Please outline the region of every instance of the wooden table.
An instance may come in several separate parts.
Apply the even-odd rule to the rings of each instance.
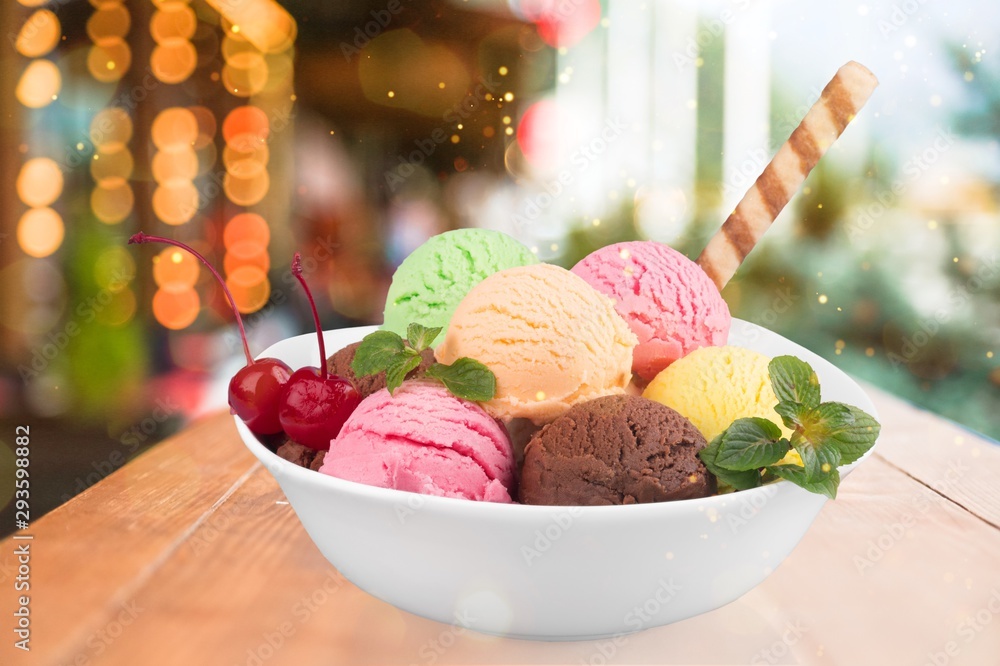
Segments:
[[[243,447],[228,414],[202,419],[3,543],[0,555],[3,598],[0,664],[170,664],[199,665],[286,664],[619,663],[916,665],[1000,665],[1000,446],[868,386],[885,427],[876,454],[843,482],[838,500],[828,503],[798,548],[768,580],[736,602],[708,614],[612,642],[542,643],[491,638],[416,617],[374,599],[341,578],[310,541],[272,478]],[[14,649],[16,548],[30,542],[31,653]]]

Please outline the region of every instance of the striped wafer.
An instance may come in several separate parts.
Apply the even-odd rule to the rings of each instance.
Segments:
[[[841,67],[800,123],[701,254],[697,262],[721,291],[817,163],[867,101],[879,82],[868,69],[856,62],[852,61]]]

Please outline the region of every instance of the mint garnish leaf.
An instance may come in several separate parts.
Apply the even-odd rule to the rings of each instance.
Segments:
[[[795,357],[786,355],[773,358],[768,366],[771,383],[775,394],[779,401],[800,403],[809,409],[820,405],[821,394],[818,377],[809,364]]]
[[[441,332],[443,327],[428,328],[416,323],[412,323],[408,325],[407,333],[407,337],[409,344],[418,354],[429,347]]]
[[[392,363],[398,354],[402,354],[405,350],[402,338],[398,335],[389,331],[376,331],[366,336],[357,350],[350,366],[353,371],[358,377],[377,374],[387,369]]]
[[[743,471],[758,470],[762,467],[773,464],[782,459],[789,449],[789,441],[783,440],[780,429],[773,423],[765,419],[755,417],[738,419],[723,433],[715,462],[729,471]]]
[[[732,471],[719,466],[716,462],[722,439],[722,434],[697,453],[699,457],[705,465],[707,470],[714,475],[719,483],[734,490],[743,490],[761,486],[761,477],[758,471]]]
[[[355,374],[360,377],[386,372],[386,385],[391,395],[402,384],[408,374],[420,366],[423,357],[421,353],[428,348],[443,329],[439,327],[429,328],[412,322],[408,327],[406,340],[392,331],[376,331],[365,337],[356,351],[351,367]],[[496,376],[485,365],[471,358],[461,358],[450,365],[435,363],[426,371],[426,376],[441,381],[450,392],[457,397],[473,401],[487,401],[492,399],[496,392]]]
[[[407,354],[404,352],[386,369],[386,384],[391,396],[402,383],[408,374],[419,366],[422,359],[419,354]]]
[[[810,491],[835,498],[840,481],[839,466],[855,462],[873,446],[880,432],[880,425],[874,418],[859,408],[837,402],[820,402],[821,393],[818,378],[808,363],[791,356],[778,356],[769,363],[769,375],[778,403],[774,408],[787,429],[792,431],[791,439],[784,439],[779,427],[770,420],[756,417],[737,419],[697,455],[720,483],[738,490],[754,487],[777,478],[785,479]],[[791,448],[797,452],[803,464],[780,463]]]
[[[494,397],[496,390],[496,378],[492,371],[480,362],[467,357],[457,359],[452,365],[436,363],[427,370],[427,376],[440,380],[452,394],[463,399],[475,401],[488,401]]]

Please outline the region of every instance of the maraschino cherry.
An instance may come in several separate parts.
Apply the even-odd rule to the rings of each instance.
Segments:
[[[164,243],[178,247],[192,254],[206,266],[219,282],[234,312],[247,361],[247,365],[238,371],[229,383],[228,399],[232,412],[241,418],[250,430],[257,435],[269,435],[281,432],[279,409],[284,388],[292,374],[291,367],[276,358],[253,359],[250,352],[243,322],[231,293],[222,277],[203,255],[182,242],[139,232],[129,239],[128,244],[140,244],[150,242]]]
[[[281,425],[287,435],[297,443],[318,450],[328,450],[332,439],[338,435],[344,423],[360,402],[360,394],[349,380],[329,373],[327,366],[325,345],[318,313],[311,293],[302,275],[302,263],[300,253],[295,253],[291,268],[293,274],[303,286],[311,308],[319,341],[320,367],[305,367],[295,371],[288,382],[282,398],[279,416]]]

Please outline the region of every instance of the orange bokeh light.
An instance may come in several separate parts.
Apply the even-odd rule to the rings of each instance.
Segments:
[[[131,50],[127,43],[120,37],[109,37],[90,47],[87,60],[88,71],[96,80],[106,83],[111,83],[120,80],[128,70],[131,64]]]
[[[269,228],[264,218],[255,213],[241,213],[234,216],[225,226],[223,234],[224,245],[228,251],[235,245],[250,242],[266,248],[271,238]]]
[[[205,107],[201,106],[193,106],[188,109],[196,118],[198,125],[198,137],[196,141],[195,147],[200,148],[212,140],[215,136],[217,129],[217,122],[214,113]]]
[[[134,193],[126,180],[122,178],[112,178],[99,182],[91,193],[91,208],[95,216],[102,222],[106,224],[115,224],[120,222],[131,214],[134,204]]]
[[[53,50],[57,45],[61,36],[61,25],[56,15],[49,10],[43,9],[37,11],[29,17],[20,30],[15,41],[15,50],[25,57],[34,58],[45,55]]]
[[[232,29],[239,28],[239,35],[255,45],[261,51],[267,53],[275,53],[283,51],[291,47],[297,34],[297,26],[290,14],[274,0],[247,0],[237,3],[226,0],[207,0],[208,4],[221,14]]]
[[[260,172],[248,178],[242,178],[227,172],[223,178],[223,188],[230,201],[240,206],[251,206],[260,202],[266,195],[269,189],[269,174],[264,168]]]
[[[241,135],[249,135],[258,141],[263,141],[267,139],[269,134],[269,121],[266,113],[261,109],[255,106],[245,105],[233,109],[224,120],[222,130],[224,138],[227,144],[232,144],[235,138]]]
[[[133,124],[128,112],[119,107],[107,107],[95,114],[90,126],[90,138],[96,147],[110,151],[119,146],[123,146],[131,140],[133,131]]]
[[[182,3],[162,4],[153,15],[150,21],[150,33],[156,42],[160,43],[170,39],[177,38],[188,40],[193,36],[197,27],[197,17],[193,9]]]
[[[64,183],[62,171],[54,160],[47,158],[41,157],[29,160],[22,166],[16,181],[16,190],[21,201],[31,207],[43,207],[51,205],[61,194]]]
[[[266,248],[254,241],[243,241],[232,245],[224,256],[224,269],[228,275],[233,275],[235,271],[244,266],[250,266],[259,268],[265,272],[270,269],[270,258]]]
[[[124,39],[128,33],[131,25],[131,19],[129,11],[123,5],[116,2],[102,2],[91,15],[86,24],[86,31],[91,41],[96,44],[100,44],[105,40],[112,38]]]
[[[115,144],[110,148],[99,147],[90,163],[90,171],[93,178],[97,183],[110,179],[121,179],[128,180],[133,172],[134,161],[131,153],[123,144]]]
[[[195,321],[200,309],[200,299],[197,293],[193,288],[171,291],[161,288],[153,295],[152,306],[154,316],[159,323],[168,329],[177,330],[184,329]]]
[[[270,296],[270,285],[265,271],[258,267],[246,265],[235,269],[227,278],[226,283],[232,293],[238,309],[244,315],[258,310],[266,304]]]
[[[198,174],[199,166],[197,154],[191,146],[185,145],[177,145],[165,148],[157,152],[152,159],[152,172],[155,182],[163,183],[173,179],[193,180]]]
[[[30,256],[40,258],[49,256],[59,248],[64,238],[64,226],[62,218],[52,208],[31,208],[23,214],[18,224],[16,233],[19,245],[24,252]]]
[[[199,276],[200,264],[192,255],[177,248],[170,247],[165,249],[153,258],[153,277],[156,285],[167,291],[181,291],[193,287],[196,283]]]
[[[45,59],[37,59],[28,64],[21,76],[16,87],[15,95],[19,102],[29,108],[42,108],[48,105],[57,97],[60,90],[62,81],[59,69],[52,61]]]
[[[170,146],[187,145],[193,145],[198,137],[198,120],[191,111],[182,107],[171,107],[160,112],[155,119],[151,129],[151,133],[154,144],[159,150]]]
[[[182,38],[170,38],[164,40],[154,48],[150,58],[150,68],[157,79],[168,84],[177,84],[186,80],[195,70],[198,60],[197,51],[191,42]]]
[[[175,225],[184,224],[193,218],[199,207],[199,194],[193,183],[189,180],[177,178],[161,183],[154,192],[152,199],[153,210],[157,217],[166,224]]]

